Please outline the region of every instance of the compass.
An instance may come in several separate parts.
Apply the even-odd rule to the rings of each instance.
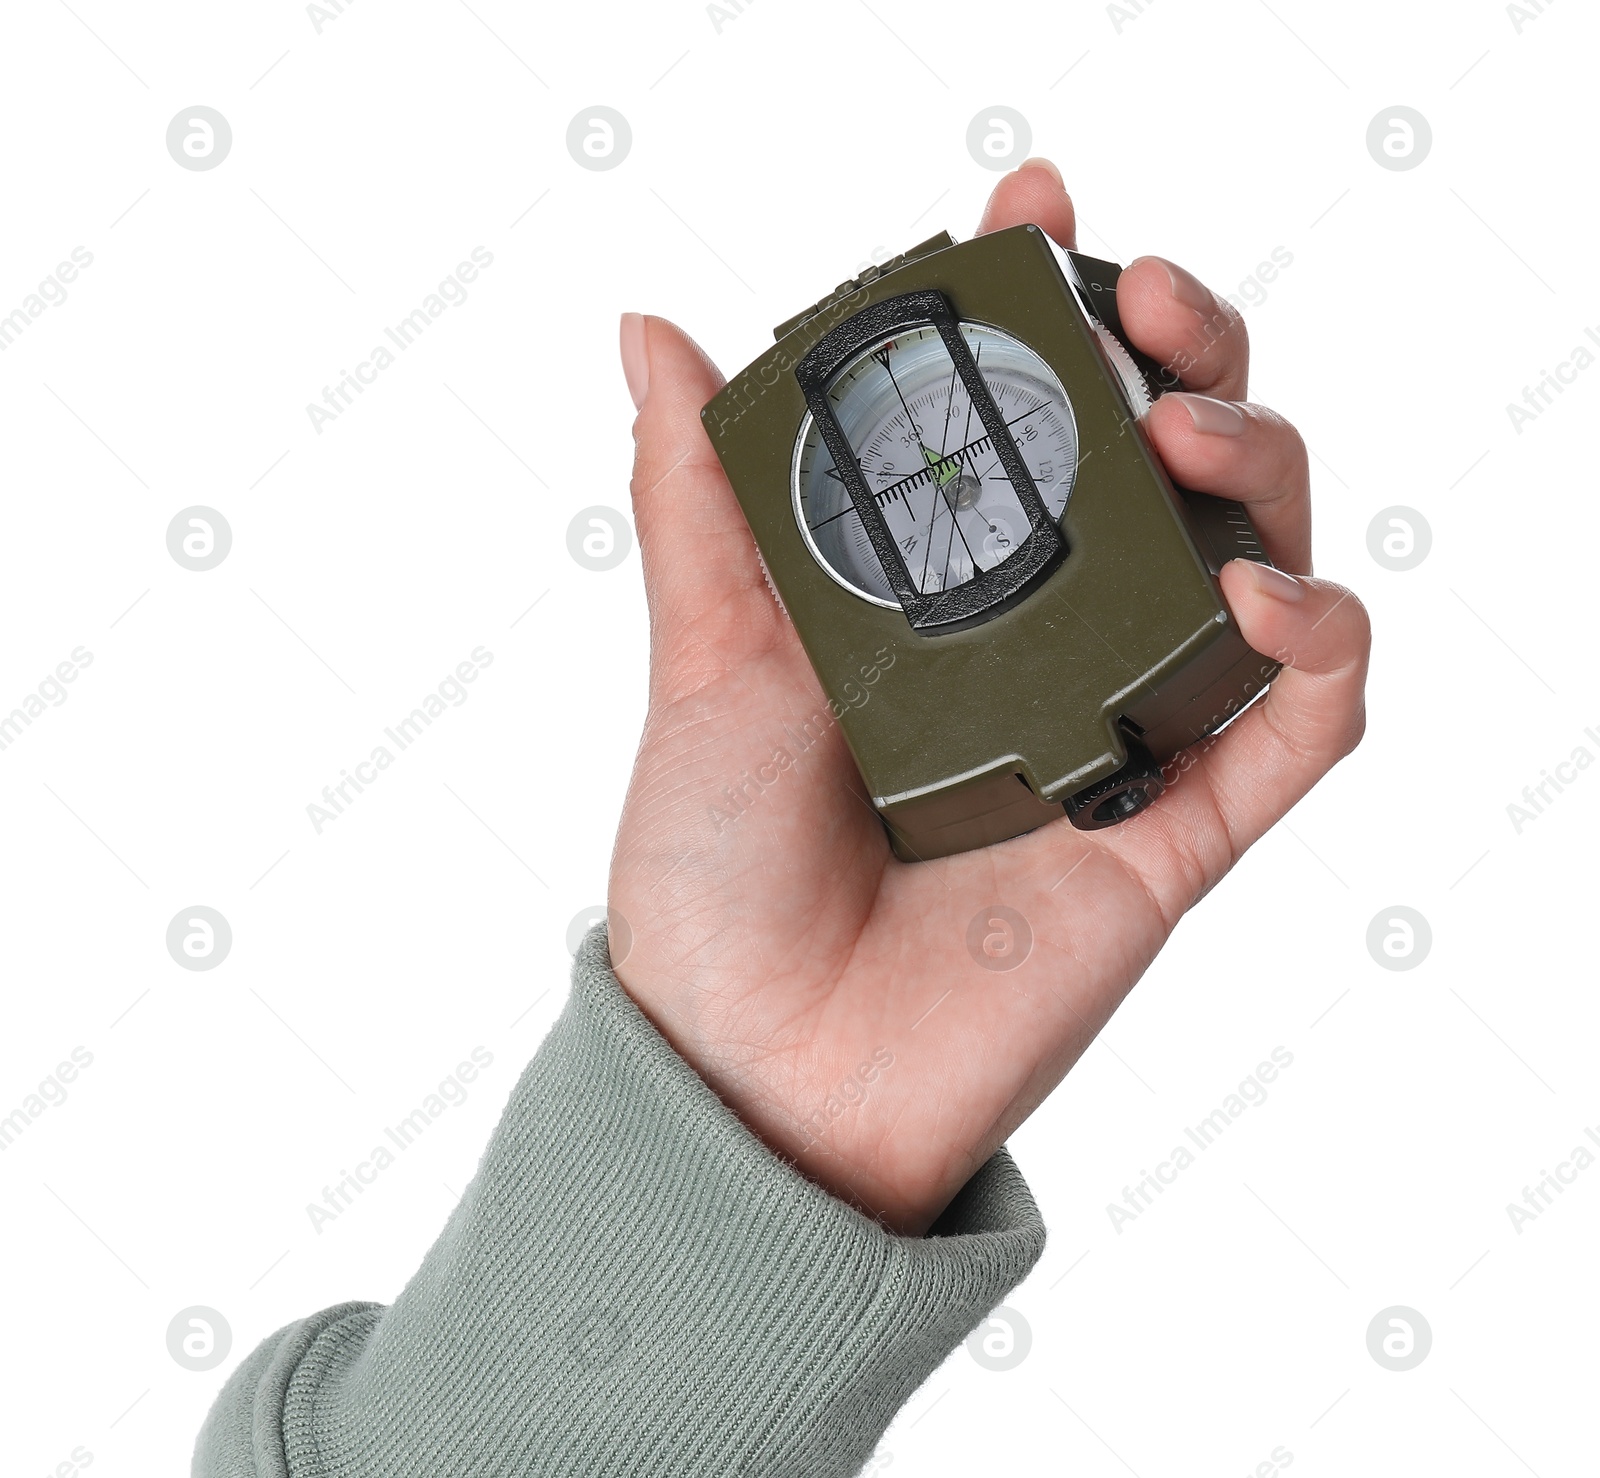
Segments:
[[[838,370],[826,387],[840,430],[889,529],[919,596],[933,596],[996,568],[1023,547],[1031,530],[1028,510],[936,327],[913,327],[870,346]],[[1077,430],[1067,393],[1045,362],[1015,338],[990,326],[962,322],[957,326],[1050,520],[1059,520],[1068,500],[1077,463]],[[816,560],[847,590],[885,607],[902,607],[818,421],[808,410],[797,439],[792,484],[797,519]]]
[[[1264,691],[1278,667],[1244,643],[1216,579],[1227,559],[1267,560],[1245,509],[1236,502],[1189,493],[1172,485],[1141,425],[1154,400],[1179,382],[1127,342],[1116,306],[1117,265],[1056,247],[1036,226],[1021,226],[958,244],[945,232],[849,282],[777,328],[774,347],[729,381],[701,417],[745,513],[772,583],[813,663],[898,856],[910,862],[1004,841],[1063,816],[1084,830],[1122,824],[1159,800],[1182,750],[1215,732]]]

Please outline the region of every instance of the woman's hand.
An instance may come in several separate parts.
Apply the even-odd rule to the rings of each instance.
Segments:
[[[826,699],[792,627],[767,588],[749,528],[703,431],[698,413],[724,381],[694,343],[667,321],[628,315],[622,325],[624,364],[638,408],[633,496],[651,616],[650,706],[613,858],[610,888],[618,979],[678,1051],[759,1136],[815,1180],[902,1233],[922,1233],[961,1186],[1067,1073],[1191,906],[1362,737],[1369,630],[1364,607],[1344,588],[1311,578],[1307,460],[1301,437],[1277,414],[1246,402],[1248,343],[1240,315],[1189,274],[1155,257],[1127,267],[1117,289],[1124,329],[1141,350],[1179,371],[1187,391],[1159,399],[1145,426],[1176,483],[1246,502],[1277,571],[1238,560],[1223,569],[1222,586],[1247,641],[1286,664],[1267,696],[1207,746],[1152,808],[1121,827],[1085,834],[1063,820],[998,846],[913,866],[895,860],[836,723],[769,784],[747,785],[737,811],[725,793],[794,745],[788,734],[828,716]],[[1074,246],[1074,209],[1053,166],[1032,160],[996,187],[979,231],[1035,222],[1066,247]],[[1032,954],[1006,973],[983,968],[966,946],[969,924],[996,904],[1018,911],[1032,928]]]

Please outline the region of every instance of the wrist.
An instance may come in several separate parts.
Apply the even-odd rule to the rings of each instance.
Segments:
[[[688,1007],[697,990],[659,980],[635,958],[612,968],[621,986],[674,1050],[766,1147],[823,1189],[899,1235],[922,1236],[976,1170],[1001,1142],[1000,1135],[980,1150],[966,1154],[910,1127],[921,1117],[914,1109],[916,1064],[902,1051],[885,1046],[848,1051],[811,1045],[805,1051],[752,1051],[723,1013],[711,1025],[705,1012]]]

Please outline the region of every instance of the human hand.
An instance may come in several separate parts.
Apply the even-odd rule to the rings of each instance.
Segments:
[[[1362,604],[1341,586],[1310,578],[1309,471],[1302,439],[1279,415],[1246,402],[1248,340],[1238,312],[1181,269],[1149,256],[1126,267],[1117,289],[1124,329],[1138,348],[1180,372],[1186,391],[1161,397],[1144,423],[1175,483],[1246,502],[1276,570],[1234,560],[1220,580],[1245,639],[1286,666],[1265,697],[1214,740],[1179,757],[1188,766],[1152,808],[1122,826],[1086,834],[1063,819],[1003,844],[925,864],[894,860],[837,724],[753,794],[731,822],[725,789],[769,765],[787,734],[826,712],[826,699],[792,626],[767,588],[749,528],[701,426],[699,411],[724,381],[696,345],[665,319],[623,318],[623,360],[638,407],[633,497],[651,618],[650,706],[612,860],[609,907],[629,928],[617,978],[670,1042],[756,1134],[826,1188],[904,1233],[923,1233],[955,1193],[1064,1076],[1154,957],[1178,919],[1361,738],[1370,629]],[[1034,222],[1065,247],[1074,246],[1075,211],[1052,165],[1032,160],[996,186],[979,232]],[[998,902],[1025,916],[1035,937],[1031,955],[1008,973],[982,969],[966,949],[968,923]]]

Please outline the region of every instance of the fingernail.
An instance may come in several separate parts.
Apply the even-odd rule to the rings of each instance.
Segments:
[[[1050,175],[1058,186],[1065,189],[1063,176],[1057,166],[1048,159],[1041,157],[1029,157],[1018,166],[1019,170],[1031,168],[1042,170]]]
[[[1241,410],[1232,403],[1195,393],[1174,391],[1162,398],[1176,400],[1185,406],[1196,431],[1204,434],[1234,437],[1242,435],[1247,425],[1247,419]]]
[[[1306,587],[1294,577],[1274,567],[1251,560],[1234,560],[1248,568],[1258,591],[1275,599],[1288,603],[1297,603],[1304,599]]]
[[[1217,311],[1214,295],[1195,277],[1182,268],[1163,259],[1157,258],[1166,270],[1174,298],[1198,313],[1209,315]]]
[[[641,407],[648,390],[649,369],[644,316],[636,312],[625,312],[620,317],[620,349],[622,364],[629,392],[636,410]]]

